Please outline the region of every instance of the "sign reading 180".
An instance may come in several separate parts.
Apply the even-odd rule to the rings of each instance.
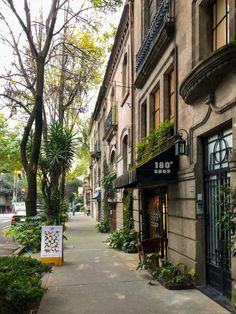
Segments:
[[[155,162],[155,166],[154,173],[157,174],[169,174],[171,173],[171,169],[170,169],[173,164],[173,161],[168,161],[164,162],[160,161],[161,162]]]

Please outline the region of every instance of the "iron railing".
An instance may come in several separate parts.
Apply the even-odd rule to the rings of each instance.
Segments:
[[[150,27],[147,34],[144,39],[140,48],[136,56],[136,71],[140,71],[139,70],[144,62],[148,54],[152,48],[155,42],[155,40],[161,31],[164,25],[168,22],[173,22],[175,18],[170,16],[170,4],[171,0],[162,0],[159,6],[156,14],[154,17]]]
[[[96,141],[95,145],[94,146],[94,153],[100,153],[101,151],[100,145],[100,141]]]

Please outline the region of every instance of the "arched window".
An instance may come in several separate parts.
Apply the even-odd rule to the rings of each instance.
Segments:
[[[123,165],[123,172],[124,174],[127,173],[128,169],[128,135],[125,135],[122,142],[122,149]]]
[[[110,168],[113,170],[115,170],[115,151],[112,151],[110,159]]]

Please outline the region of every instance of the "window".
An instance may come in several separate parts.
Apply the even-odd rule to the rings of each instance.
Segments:
[[[174,119],[175,111],[175,97],[174,80],[174,70],[172,70],[168,75],[168,96],[169,114],[169,120],[173,120]]]
[[[154,98],[153,115],[153,126],[154,128],[158,128],[160,123],[160,90],[158,87],[158,89],[154,94]]]
[[[147,136],[147,106],[146,101],[143,105],[142,103],[141,110],[141,138],[143,138]]]
[[[123,139],[122,145],[122,149],[123,165],[123,174],[127,173],[128,169],[128,137],[126,134]]]
[[[115,151],[112,151],[110,161],[110,168],[113,170],[115,170]]]
[[[123,98],[126,94],[127,88],[127,64],[128,62],[127,57],[127,53],[125,53],[122,66],[122,83],[123,87],[122,90]]]
[[[213,50],[215,50],[229,43],[229,0],[218,0],[214,3],[213,8]]]

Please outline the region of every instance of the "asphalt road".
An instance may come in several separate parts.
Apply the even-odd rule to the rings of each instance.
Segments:
[[[4,237],[4,231],[10,227],[10,225],[12,214],[0,214],[0,256],[2,256],[11,255],[13,252],[18,246],[10,237]]]

